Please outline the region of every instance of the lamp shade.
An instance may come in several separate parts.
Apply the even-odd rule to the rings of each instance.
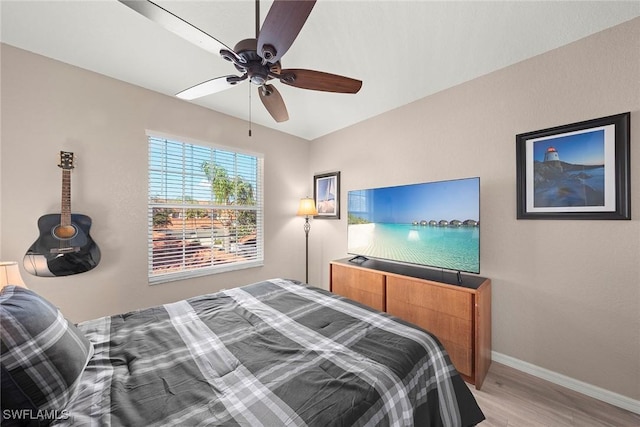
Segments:
[[[0,289],[7,285],[15,285],[25,287],[27,287],[22,279],[17,262],[0,262]]]
[[[307,198],[309,197],[300,199],[299,209],[298,209],[297,215],[302,216],[306,216],[317,215],[317,211],[314,200],[313,198]]]

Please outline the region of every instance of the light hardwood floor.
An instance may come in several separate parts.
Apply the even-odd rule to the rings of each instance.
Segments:
[[[480,391],[471,386],[470,388],[486,417],[485,421],[479,424],[479,427],[543,427],[563,427],[567,426],[592,427],[610,426],[615,427],[640,427],[640,415],[619,408],[498,363],[493,362]]]

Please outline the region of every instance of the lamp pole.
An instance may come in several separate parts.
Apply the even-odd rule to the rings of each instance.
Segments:
[[[314,198],[307,197],[300,200],[300,203],[297,215],[305,217],[304,229],[305,233],[305,283],[309,283],[308,272],[308,251],[308,242],[310,227],[309,217],[318,213],[316,208]]]
[[[308,274],[308,252],[309,234],[310,228],[309,217],[308,214],[305,218],[304,230],[305,232],[305,283],[309,283]]]

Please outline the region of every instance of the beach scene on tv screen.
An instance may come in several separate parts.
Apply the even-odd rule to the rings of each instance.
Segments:
[[[480,247],[479,178],[465,179],[362,190],[348,191],[348,252],[352,254],[460,271],[478,273],[480,269],[479,251]]]

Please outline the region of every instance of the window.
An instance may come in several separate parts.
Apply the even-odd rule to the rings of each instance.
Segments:
[[[149,283],[155,283],[263,265],[263,198],[262,179],[263,158],[259,155],[243,153],[228,148],[186,143],[148,133],[149,155],[148,232]]]

